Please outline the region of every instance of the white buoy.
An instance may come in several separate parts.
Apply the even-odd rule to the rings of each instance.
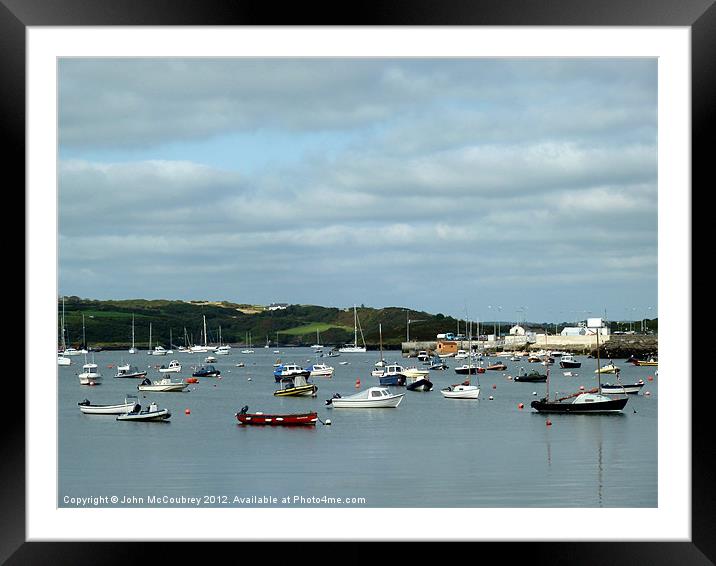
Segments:
[[[532,392],[533,396],[538,394],[536,393],[538,392],[533,392],[535,391]]]
[[[325,425],[331,425],[331,421],[332,420],[328,419],[325,421]]]
[[[250,377],[248,377],[248,381],[252,381],[252,378]]]

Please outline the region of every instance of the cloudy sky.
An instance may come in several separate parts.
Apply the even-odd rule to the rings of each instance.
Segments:
[[[145,298],[226,300],[261,304],[281,302],[343,306],[399,306],[485,320],[569,320],[606,314],[613,321],[654,315],[657,303],[657,64],[655,59],[62,59],[59,64],[59,211],[60,293],[98,299]]]

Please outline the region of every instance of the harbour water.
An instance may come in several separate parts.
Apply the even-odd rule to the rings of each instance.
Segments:
[[[530,409],[530,402],[545,395],[545,383],[522,383],[507,379],[521,369],[545,371],[542,365],[500,358],[508,367],[506,371],[489,371],[471,379],[481,386],[480,400],[444,399],[439,388],[463,381],[452,369],[463,362],[447,359],[450,370],[430,372],[435,388],[430,392],[411,392],[400,386],[389,389],[407,393],[396,409],[338,409],[324,404],[335,392],[345,396],[356,392],[356,379],[360,379],[362,389],[379,383],[370,373],[378,357],[377,351],[317,359],[310,348],[256,349],[254,354],[243,354],[235,347],[228,356],[216,356],[222,379],[205,377],[182,393],[138,393],[138,379],[115,379],[116,365],[127,362],[147,370],[151,379],[169,376],[174,380],[190,377],[193,366],[203,366],[205,354],[176,353],[165,357],[107,351],[93,354],[102,374],[101,385],[81,386],[78,379],[85,356],[73,356],[71,366],[58,367],[59,462],[58,497],[59,507],[76,507],[83,498],[96,497],[100,507],[192,507],[197,497],[202,507],[346,507],[358,507],[657,507],[657,434],[658,378],[653,367],[635,367],[619,358],[622,384],[645,380],[641,394],[631,395],[623,413],[598,415],[541,415]],[[274,397],[273,365],[276,359],[305,366],[318,361],[335,367],[333,378],[311,378],[318,386],[317,397]],[[152,401],[171,410],[172,418],[164,423],[117,422],[114,416],[83,415],[76,404],[86,398],[94,404],[122,403],[126,393],[136,394],[144,407]],[[234,415],[246,404],[250,411],[289,413],[317,410],[321,420],[333,424],[294,428],[241,426]],[[550,392],[564,395],[597,386],[596,360],[577,355],[581,369],[561,370],[558,357],[551,367]],[[182,373],[160,374],[154,367],[176,359],[182,362]],[[416,359],[401,359],[398,352],[386,360],[422,367]],[[614,375],[604,375],[602,382],[614,382]]]

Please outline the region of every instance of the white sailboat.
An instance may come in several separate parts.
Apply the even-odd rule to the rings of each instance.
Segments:
[[[62,346],[60,351],[57,356],[57,362],[59,366],[64,366],[71,365],[71,359],[65,353],[67,349],[66,345],[65,334],[65,319],[64,296],[62,302],[62,313],[61,328],[62,336],[61,340]]]
[[[318,328],[316,331],[317,336],[317,340],[316,344],[312,345],[311,347],[315,352],[319,352],[323,350],[323,347],[320,342],[320,334]]]
[[[130,349],[128,350],[129,354],[135,354],[137,353],[137,349],[135,347],[135,317],[133,313],[132,320],[132,345]]]
[[[254,352],[251,342],[251,334],[249,331],[247,334],[247,340],[248,348],[242,350],[243,355],[244,354],[253,354]]]
[[[189,348],[189,352],[194,353],[205,353],[210,351],[210,350],[207,344],[206,318],[203,314],[203,327],[204,341],[204,345],[193,345]]]
[[[230,346],[228,345],[223,345],[222,339],[221,326],[219,326],[219,346],[215,349],[215,354],[220,355],[228,355],[230,352]]]
[[[453,384],[445,388],[441,389],[441,393],[445,398],[464,399],[478,399],[480,394],[479,381],[477,386],[471,384],[469,375],[471,374],[472,366],[472,356],[468,356],[468,377],[463,383]],[[469,348],[471,354],[472,352],[472,323],[470,320],[468,333],[469,335]]]
[[[354,304],[354,342],[351,344],[347,344],[343,347],[339,349],[339,352],[344,353],[357,353],[366,352],[365,342],[363,337],[362,328],[361,331],[361,335],[363,343],[363,346],[361,347],[357,345],[357,340],[358,326],[359,324],[357,314],[356,306]]]

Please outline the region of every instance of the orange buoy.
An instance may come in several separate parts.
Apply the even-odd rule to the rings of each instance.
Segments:
[[[357,380],[356,378],[355,386],[356,388],[360,388],[361,382],[359,378]]]
[[[524,408],[524,404],[523,403],[519,403],[518,405],[518,409],[520,409],[520,410]]]
[[[653,379],[653,376],[648,376],[648,381],[653,381],[654,377]]]
[[[191,413],[190,409],[188,408],[185,409],[185,414],[188,415],[192,414]]]

